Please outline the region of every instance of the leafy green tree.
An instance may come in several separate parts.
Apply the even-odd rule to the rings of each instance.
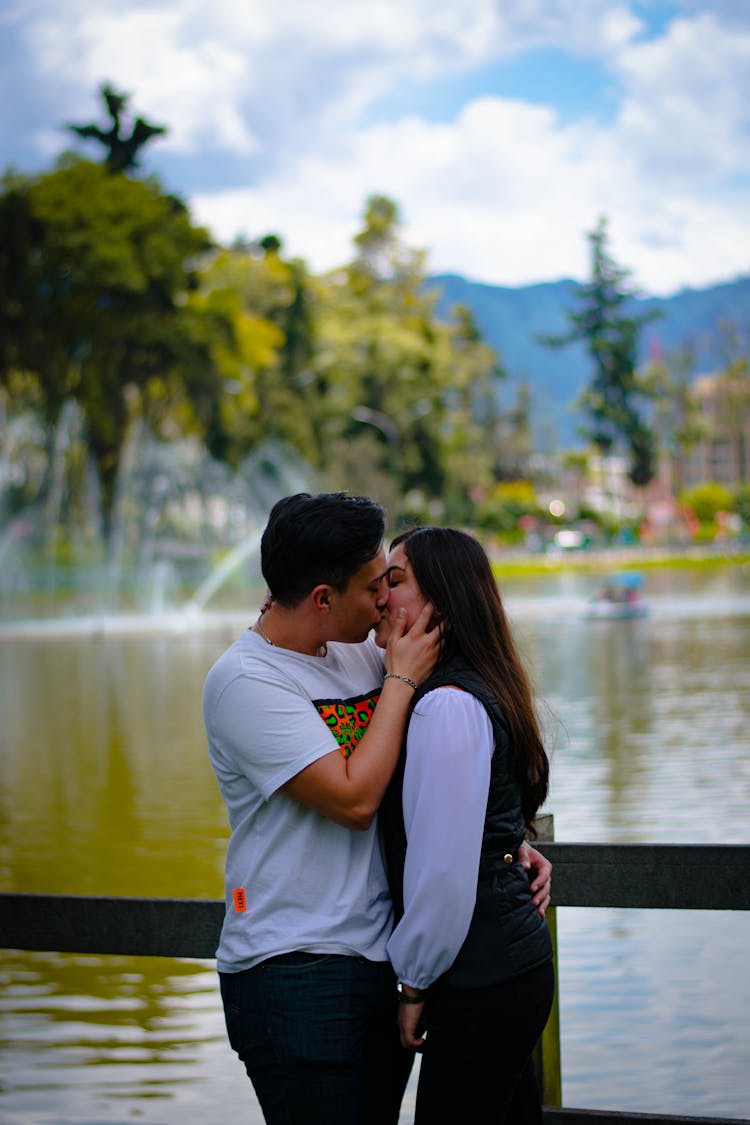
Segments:
[[[578,309],[568,314],[571,329],[563,335],[544,337],[544,343],[559,348],[579,339],[586,343],[592,365],[590,381],[581,398],[581,404],[590,421],[585,434],[604,455],[623,443],[630,455],[630,478],[638,487],[649,483],[654,474],[654,439],[644,407],[648,392],[638,379],[637,364],[638,342],[641,329],[655,314],[632,315],[628,313],[628,304],[635,294],[626,284],[629,272],[618,267],[607,251],[606,221],[602,218],[595,229],[588,234],[591,247],[591,280],[577,288]]]
[[[313,464],[318,464],[322,455],[319,427],[320,389],[309,370],[313,336],[313,283],[301,261],[284,261],[280,255],[281,243],[277,236],[268,236],[259,243],[243,245],[220,251],[202,269],[199,289],[190,297],[189,307],[203,317],[216,318],[210,348],[211,360],[221,379],[220,410],[225,443],[221,456],[235,467],[256,443],[272,438],[292,445]]]
[[[491,437],[494,415],[487,416],[488,405],[494,401],[493,382],[497,372],[497,356],[483,343],[467,310],[458,310],[451,323],[438,322],[435,312],[436,295],[425,292],[424,254],[404,246],[400,238],[398,208],[382,195],[367,199],[362,231],[355,238],[356,257],[347,265],[322,280],[317,307],[317,331],[312,370],[326,404],[325,430],[331,483],[344,488],[362,482],[362,466],[366,465],[371,487],[395,511],[432,512],[466,513],[471,485],[491,482]]]
[[[14,371],[27,372],[36,379],[47,425],[51,433],[65,400],[76,400],[85,415],[89,440],[99,470],[105,516],[110,514],[120,451],[134,411],[146,416],[170,395],[169,387],[198,407],[201,427],[216,441],[217,386],[206,361],[207,350],[185,309],[185,298],[197,284],[196,264],[211,246],[207,231],[192,224],[185,205],[152,182],[139,182],[122,175],[111,175],[104,166],[72,157],[53,172],[30,178],[5,177],[0,198],[0,382],[9,388]]]
[[[105,164],[109,171],[117,173],[129,172],[138,167],[140,150],[154,138],[166,134],[167,128],[149,123],[139,115],[130,127],[129,135],[125,135],[123,117],[126,113],[129,99],[129,95],[117,92],[108,84],[104,84],[100,91],[111,122],[109,128],[102,128],[94,123],[83,125],[69,124],[67,128],[83,140],[94,140],[106,149]]]

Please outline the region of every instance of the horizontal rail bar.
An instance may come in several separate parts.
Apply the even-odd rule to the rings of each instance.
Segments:
[[[224,913],[224,900],[109,897],[29,894],[0,894],[0,948],[81,953],[198,958],[214,958]]]
[[[539,841],[539,849],[553,861],[553,906],[750,910],[750,845],[651,845],[558,843]],[[222,900],[80,896],[0,893],[0,947],[67,952],[209,958],[214,958],[225,907]]]
[[[741,910],[750,910],[750,845],[733,845],[605,844],[548,842],[540,839],[537,848],[553,863],[552,902],[555,906]]]

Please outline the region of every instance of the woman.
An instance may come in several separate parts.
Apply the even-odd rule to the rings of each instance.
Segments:
[[[399,1026],[403,1045],[422,1052],[414,1125],[455,1125],[456,1121],[526,1123],[543,1120],[531,1055],[547,1021],[555,988],[549,929],[533,904],[526,872],[517,861],[517,851],[547,794],[549,765],[535,717],[528,680],[517,653],[487,556],[475,538],[455,529],[428,527],[405,533],[393,541],[388,562],[390,593],[386,616],[378,631],[379,644],[387,639],[389,621],[403,608],[409,625],[427,601],[432,602],[443,636],[442,654],[434,673],[415,692],[404,753],[380,813],[397,923],[386,947],[400,983]]]

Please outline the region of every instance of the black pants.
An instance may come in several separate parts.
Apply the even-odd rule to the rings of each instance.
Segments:
[[[554,966],[551,961],[529,972],[491,987],[460,991],[439,983],[430,991],[425,1012],[426,1042],[421,1064],[414,1125],[453,1125],[464,1120],[476,1125],[539,1125],[542,1120],[541,1104],[531,1056],[548,1019],[554,994]]]

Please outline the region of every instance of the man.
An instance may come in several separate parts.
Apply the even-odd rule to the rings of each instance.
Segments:
[[[288,497],[274,505],[261,541],[261,565],[273,601],[259,621],[222,655],[206,677],[204,715],[211,761],[227,808],[232,832],[226,860],[226,914],[217,955],[229,1040],[246,1066],[268,1125],[395,1125],[412,1057],[401,1049],[397,1040],[395,979],[384,952],[393,917],[374,816],[397,761],[413,690],[432,670],[440,641],[436,631],[429,632],[429,605],[407,634],[398,620],[384,657],[368,637],[388,600],[382,507],[367,499],[331,493]],[[538,894],[546,896],[544,861],[539,856]]]

